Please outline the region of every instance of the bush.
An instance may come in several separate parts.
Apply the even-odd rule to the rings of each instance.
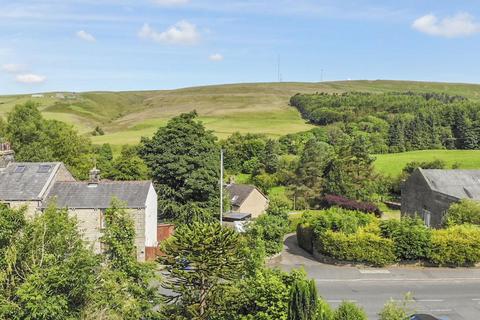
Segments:
[[[471,224],[480,225],[480,202],[468,199],[464,199],[459,202],[452,204],[444,217],[443,224],[448,227],[449,226],[464,224],[466,223]]]
[[[471,266],[480,261],[480,227],[469,225],[462,225],[460,226],[454,226],[447,229],[439,230],[433,230],[431,240],[431,250],[428,258],[432,262],[438,265],[465,266]]]
[[[317,311],[315,320],[332,320],[334,315],[334,312],[330,306],[326,301],[321,298],[320,297],[317,303]]]
[[[321,202],[323,206],[329,208],[333,206],[337,206],[349,210],[355,210],[366,213],[374,213],[376,217],[381,217],[382,213],[380,209],[375,205],[371,203],[365,202],[361,202],[349,199],[341,196],[333,195],[325,195]]]
[[[392,240],[383,238],[378,235],[360,230],[356,233],[350,234],[346,234],[342,232],[334,232],[328,229],[320,238],[316,239],[314,244],[317,249],[322,253],[340,260],[356,262],[362,262],[378,266],[382,266],[394,263],[396,261],[395,248],[394,244]]]
[[[405,320],[409,319],[409,315],[407,313],[406,306],[401,304],[396,301],[392,299],[386,303],[378,315],[379,315],[379,320]]]
[[[278,253],[282,251],[283,245],[283,238],[286,233],[288,229],[288,221],[280,217],[272,215],[264,214],[259,217],[250,224],[248,228],[247,232],[253,235],[261,238],[265,243],[265,250],[268,255],[273,255]]]
[[[425,226],[422,220],[406,217],[401,220],[389,220],[381,222],[380,226],[383,237],[393,240],[395,245],[395,253],[398,258],[406,260],[415,260],[427,258],[430,249],[431,237],[431,230]]]
[[[345,301],[343,301],[335,312],[333,318],[333,320],[367,320],[367,317],[363,309],[353,303]]]
[[[269,204],[268,208],[266,212],[267,214],[281,217],[285,219],[288,219],[288,213],[291,207],[291,203],[288,198],[284,197],[286,196],[277,195],[270,198]]]
[[[312,215],[309,219],[309,224],[313,227],[316,236],[320,236],[324,232],[328,230],[347,233],[348,234],[355,233],[359,228],[367,225],[375,220],[373,216],[356,211],[352,211],[339,208],[333,208],[320,212],[320,214]]]

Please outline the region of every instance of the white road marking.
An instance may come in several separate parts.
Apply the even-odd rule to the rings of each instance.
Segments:
[[[385,269],[358,269],[360,273],[365,274],[390,274],[390,271]]]
[[[472,301],[480,301],[480,298],[473,298]]]
[[[342,300],[326,300],[327,302],[332,303],[340,303],[344,301],[355,303],[357,303],[357,300],[353,300],[346,299]]]
[[[453,310],[451,309],[431,309],[430,312],[439,312],[441,313],[446,312],[450,312]]]
[[[441,299],[414,299],[414,301],[421,302],[442,302],[445,300]]]
[[[355,278],[351,279],[316,279],[316,283],[323,282],[470,282],[474,281],[476,282],[480,281],[480,278],[431,278],[427,279],[423,278]]]

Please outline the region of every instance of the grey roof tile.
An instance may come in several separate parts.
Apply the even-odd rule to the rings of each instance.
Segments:
[[[56,182],[53,187],[48,196],[48,200],[43,204],[46,205],[54,199],[59,207],[78,208],[106,208],[110,207],[111,202],[114,197],[126,203],[126,208],[144,208],[146,203],[146,199],[151,185],[151,181],[101,181],[95,184],[87,182]]]
[[[466,198],[480,200],[480,170],[452,170],[430,169],[420,169],[420,171],[432,189],[432,190],[461,199]]]
[[[231,197],[231,202],[233,207],[239,208],[249,195],[255,188],[254,186],[241,184],[237,184],[231,183],[233,184],[227,184],[226,189],[229,193]]]
[[[23,201],[42,200],[45,191],[61,164],[57,162],[30,163],[26,162],[14,162],[9,164],[8,164],[6,168],[0,170],[0,200],[7,201]]]

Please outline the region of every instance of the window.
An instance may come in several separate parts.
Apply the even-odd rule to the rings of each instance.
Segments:
[[[23,173],[25,171],[26,167],[24,165],[20,165],[16,167],[14,171],[14,173]]]
[[[234,202],[238,199],[238,195],[236,195],[232,198],[232,202]]]
[[[430,227],[431,225],[431,212],[427,210],[423,210],[423,216],[424,222],[427,227]]]
[[[40,165],[37,172],[40,173],[48,173],[50,171],[51,167],[51,165]]]
[[[107,225],[105,217],[105,210],[100,210],[100,227],[102,230],[106,228]]]

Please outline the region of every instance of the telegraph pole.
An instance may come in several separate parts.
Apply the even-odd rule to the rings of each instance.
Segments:
[[[220,152],[220,224],[223,225],[223,170],[224,172],[223,165],[224,156],[223,153],[223,149],[221,149]]]

